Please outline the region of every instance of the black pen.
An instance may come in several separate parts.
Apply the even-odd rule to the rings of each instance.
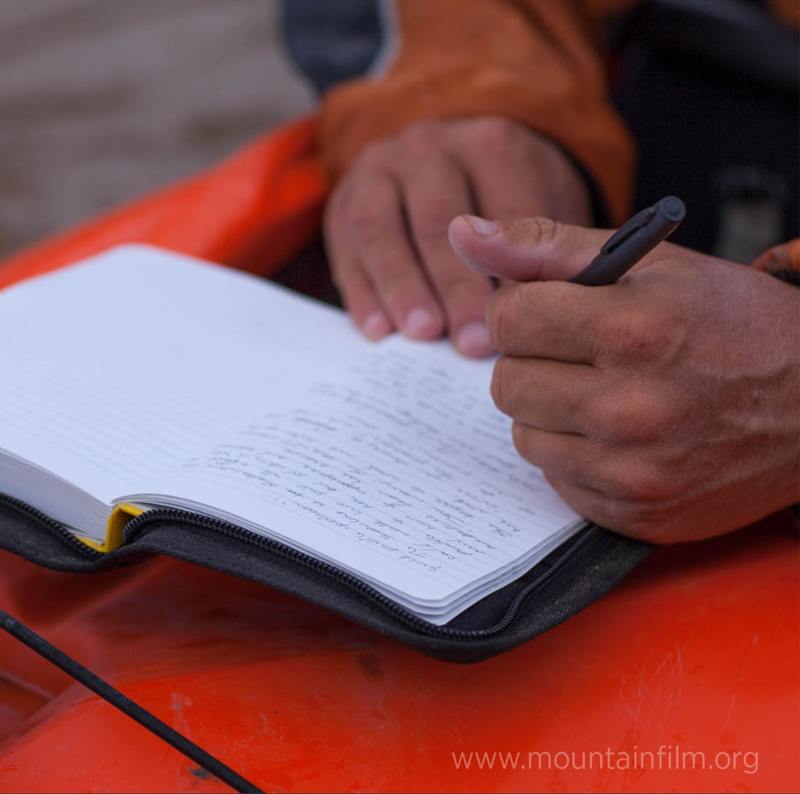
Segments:
[[[569,281],[586,286],[601,286],[613,284],[656,246],[667,238],[682,222],[686,212],[684,203],[678,197],[670,196],[662,199],[654,205],[639,212],[620,227],[602,247],[599,253],[588,266]]]

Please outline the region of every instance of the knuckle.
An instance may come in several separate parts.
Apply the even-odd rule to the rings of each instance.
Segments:
[[[607,317],[603,323],[601,335],[604,349],[611,351],[612,358],[632,359],[646,361],[658,358],[665,345],[670,329],[666,320],[638,310],[619,311]]]
[[[472,137],[475,144],[480,147],[492,150],[504,150],[521,136],[522,128],[520,124],[509,119],[497,117],[491,117],[473,121]]]
[[[656,466],[644,464],[629,469],[618,474],[614,486],[614,495],[623,502],[632,513],[636,514],[637,518],[641,520],[650,507],[667,499],[672,493],[670,478]]]
[[[659,439],[668,423],[667,416],[668,412],[659,405],[657,401],[646,389],[631,387],[623,393],[611,392],[596,403],[594,422],[604,440],[615,446],[636,443],[651,443]]]
[[[651,528],[658,525],[662,520],[662,509],[654,503],[634,500],[614,493],[606,492],[601,500],[601,523],[608,528],[630,536],[644,538]]]
[[[417,122],[406,127],[401,134],[401,138],[405,144],[414,150],[421,149],[425,149],[439,142],[442,137],[444,129],[444,123],[438,120],[432,119]]]
[[[626,535],[650,542],[663,542],[663,529],[667,522],[665,514],[661,510],[649,505],[621,500],[613,500],[609,501],[608,509],[611,514],[608,526]]]
[[[375,167],[384,165],[391,156],[396,146],[394,139],[390,138],[386,138],[373,141],[367,144],[359,154],[354,163],[352,170],[365,169],[369,170]]]
[[[538,216],[516,220],[510,223],[508,229],[508,236],[512,243],[522,246],[549,246],[559,239],[561,226],[558,222],[550,218]]]

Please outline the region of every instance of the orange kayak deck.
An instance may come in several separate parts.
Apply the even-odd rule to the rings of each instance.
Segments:
[[[744,531],[704,543],[660,549],[613,592],[567,622],[513,652],[475,666],[458,666],[433,660],[304,603],[231,577],[165,558],[94,577],[53,573],[0,553],[0,604],[258,785],[269,791],[438,791],[589,790],[796,791],[800,783],[798,685],[800,678],[800,584],[795,519],[787,513]],[[0,635],[0,791],[224,791],[226,787],[14,641]],[[688,750],[716,769],[674,768]],[[652,753],[641,757],[640,769],[625,768],[625,754]],[[486,753],[483,770],[472,753]]]

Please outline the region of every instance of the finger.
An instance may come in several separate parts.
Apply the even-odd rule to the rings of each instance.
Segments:
[[[517,451],[525,460],[541,469],[548,481],[558,480],[602,493],[598,486],[592,470],[596,463],[598,455],[597,449],[592,443],[582,436],[571,434],[555,433],[515,422],[512,426],[512,438]]]
[[[444,329],[444,317],[440,307],[414,253],[403,216],[401,195],[397,183],[387,175],[362,180],[353,185],[346,217],[347,232],[354,243],[359,261],[396,327],[410,338],[427,339],[439,337]]]
[[[515,158],[496,158],[489,160],[481,156],[469,156],[467,160],[471,182],[478,210],[484,217],[509,222],[519,218],[540,216],[547,211],[541,192],[536,187],[539,173],[533,163]]]
[[[541,469],[546,475],[560,477],[590,487],[594,486],[589,470],[596,458],[598,448],[583,436],[574,434],[553,432],[533,427],[515,421],[512,426],[512,439],[517,450],[524,459]]]
[[[341,295],[344,304],[355,325],[370,339],[377,340],[389,334],[394,328],[375,291],[359,263],[353,246],[348,238],[346,225],[343,221],[342,209],[338,201],[333,199],[325,217],[325,244],[331,270],[332,278]]]
[[[394,326],[377,299],[373,288],[360,266],[354,262],[351,268],[342,270],[340,279],[337,283],[344,305],[356,325],[368,339],[376,341],[386,336],[394,330]]]
[[[509,221],[517,218],[544,215],[555,217],[564,222],[585,224],[591,216],[590,202],[585,183],[575,166],[557,145],[520,124],[504,119],[488,119],[481,121],[469,120],[454,124],[452,130],[461,160],[467,167],[479,212],[489,218]],[[487,157],[487,150],[493,153]]]
[[[477,207],[483,217],[501,220],[509,222],[522,218],[553,214],[552,197],[548,203],[536,185],[541,179],[541,172],[534,164],[524,160],[520,162],[519,158],[495,158],[491,163],[484,157],[470,157],[468,161],[470,177]],[[508,279],[500,279],[500,284],[515,283]],[[575,215],[572,211],[563,210],[567,216]],[[576,222],[581,219],[576,217]]]
[[[441,157],[426,163],[414,163],[414,176],[405,181],[405,194],[407,213],[417,250],[446,314],[448,332],[456,347],[464,356],[485,357],[493,352],[485,322],[485,308],[493,289],[489,278],[478,274],[469,268],[456,256],[449,243],[447,234],[450,220],[471,208],[471,198],[468,183],[461,169],[455,161]]]
[[[609,315],[619,306],[630,301],[629,294],[615,286],[589,288],[569,283],[555,281],[544,283],[512,284],[497,291],[490,301],[487,311],[487,320],[491,338],[496,349],[504,355],[546,359],[583,364],[594,364],[600,354],[599,331]]]
[[[578,514],[602,527],[618,531],[625,531],[620,518],[619,502],[597,490],[557,476],[545,477],[563,500]]]
[[[478,272],[517,282],[557,280],[568,280],[582,271],[596,255],[610,235],[609,231],[562,224],[545,217],[535,217],[509,222],[497,222],[473,216],[461,216],[450,223],[449,238],[455,251],[467,264]]]
[[[496,160],[492,163],[484,162],[485,158],[474,158],[469,161],[470,177],[477,206],[483,217],[510,222],[519,218],[541,216],[553,208],[547,205],[540,191],[536,189],[537,182],[541,175],[533,165],[527,162]],[[499,284],[510,284],[515,282],[505,278],[499,280]]]
[[[498,409],[520,423],[538,429],[559,433],[588,434],[587,408],[591,405],[598,390],[598,375],[595,369],[584,365],[556,362],[540,359],[518,358],[503,356],[495,364],[492,386],[492,395]]]
[[[642,511],[641,500],[631,499],[631,493],[641,487],[642,476],[633,474],[634,469],[628,469],[634,484],[627,484],[619,491],[619,474],[612,471],[607,453],[581,436],[549,432],[515,422],[512,429],[514,443],[521,456],[541,469],[544,476],[568,504],[581,515],[603,526],[630,534],[641,534],[644,530],[643,517],[648,514]]]

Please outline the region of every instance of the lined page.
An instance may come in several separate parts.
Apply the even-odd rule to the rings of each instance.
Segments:
[[[432,614],[447,612],[455,599],[515,569],[579,523],[579,517],[559,499],[537,470],[522,460],[512,446],[509,420],[495,409],[488,394],[492,363],[465,361],[444,344],[419,345],[395,337],[350,361],[335,376],[319,379],[292,409],[266,412],[173,472],[152,481],[153,490],[130,498],[145,501],[203,504],[315,553],[371,581],[400,600],[423,605]]]
[[[330,346],[345,346],[355,334],[336,312],[257,279],[146,246],[125,246],[66,270],[0,292],[0,416],[0,448],[56,474],[107,504],[155,473],[182,463],[195,451],[239,424],[266,404],[278,404],[304,388],[304,369],[296,366],[297,356],[332,358]],[[42,493],[42,509],[51,507]]]
[[[431,621],[442,623],[489,591],[513,579],[568,536],[581,522],[532,467],[519,458],[511,442],[509,420],[496,411],[488,394],[492,363],[464,361],[446,344],[418,344],[394,336],[375,346],[358,337],[345,315],[257,279],[144,246],[126,246],[64,271],[0,293],[0,335],[14,341],[0,349],[0,448],[52,472],[109,506],[117,501],[196,508],[273,537],[351,571]],[[39,506],[58,519],[44,491]],[[0,490],[11,490],[2,478],[15,467],[0,469]]]

